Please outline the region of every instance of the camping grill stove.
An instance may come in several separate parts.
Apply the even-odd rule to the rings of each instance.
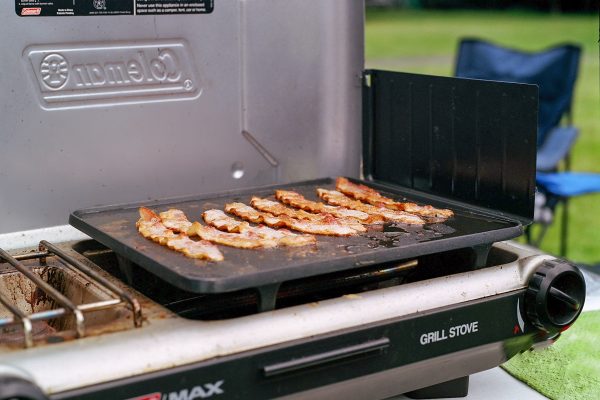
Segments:
[[[498,243],[491,248],[486,268],[473,269],[474,253],[465,249],[374,267],[360,274],[348,273],[325,276],[320,284],[310,279],[293,282],[281,291],[277,310],[259,312],[258,296],[243,291],[225,296],[205,296],[177,291],[139,269],[133,286],[146,293],[148,298],[114,277],[126,278],[119,269],[116,255],[93,240],[64,243],[56,247],[73,261],[90,269],[92,273],[143,309],[144,323],[136,329],[131,305],[91,312],[84,338],[74,339],[72,317],[63,316],[48,326],[63,328],[35,332],[35,347],[23,350],[23,336],[13,335],[10,343],[2,343],[0,365],[5,393],[9,387],[36,398],[68,399],[195,398],[281,398],[383,398],[450,381],[427,395],[466,395],[469,374],[498,365],[518,352],[553,340],[564,326],[559,324],[574,317],[574,312],[550,315],[552,324],[544,317],[531,314],[533,297],[538,289],[549,290],[535,280],[545,274],[559,287],[578,273],[570,265],[511,243]],[[83,283],[84,289],[71,300],[85,303],[86,294],[102,292],[93,281]],[[64,276],[62,291],[73,296],[67,289],[79,278]],[[21,261],[30,269],[41,261],[28,252],[30,260]],[[58,257],[50,255],[43,264],[56,268]],[[452,276],[442,271],[454,262]],[[3,283],[14,273],[4,269]]]
[[[358,176],[362,172],[365,180],[405,189],[417,198],[442,196],[450,207],[512,221],[514,238],[531,219],[535,171],[536,95],[531,87],[364,71],[363,2],[286,0],[220,0],[204,11],[148,15],[147,10],[126,15],[134,2],[106,2],[104,10],[81,7],[71,11],[54,7],[25,7],[20,0],[0,4],[0,33],[12,39],[3,43],[4,59],[0,92],[4,97],[0,121],[0,222],[0,247],[19,255],[21,248],[37,251],[41,239],[56,244],[72,261],[49,254],[21,262],[68,298],[62,302],[4,263],[0,264],[0,294],[21,311],[0,306],[3,345],[0,350],[0,397],[126,399],[267,398],[293,396],[319,398],[380,398],[458,379],[444,388],[447,394],[465,393],[465,375],[498,365],[511,356],[554,337],[575,318],[582,305],[582,277],[568,265],[504,242],[492,246],[486,233],[477,239],[480,249],[448,248],[438,254],[425,254],[331,272],[327,285],[316,275],[294,278],[264,302],[253,290],[212,295],[183,293],[118,259],[113,252],[62,226],[71,211],[94,206],[311,180],[329,176]],[[142,308],[143,324],[136,328],[137,304]],[[31,336],[20,330],[31,320]]]

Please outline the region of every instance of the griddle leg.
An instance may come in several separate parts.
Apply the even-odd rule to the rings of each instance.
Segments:
[[[133,285],[133,278],[134,274],[133,271],[134,267],[132,262],[126,258],[118,254],[117,255],[117,259],[119,268],[122,274],[125,276],[126,282],[129,285]]]
[[[279,288],[280,284],[278,283],[269,285],[258,287],[259,299],[259,312],[270,311],[275,309],[277,295]]]
[[[460,378],[419,389],[404,394],[408,397],[414,399],[450,398],[457,397],[465,397],[468,395],[469,381],[469,376],[465,376]]]
[[[473,269],[476,269],[485,267],[487,263],[488,256],[492,246],[492,244],[483,244],[479,245],[473,246],[474,256],[475,254]]]

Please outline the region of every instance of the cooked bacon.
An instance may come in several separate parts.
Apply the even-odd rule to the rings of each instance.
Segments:
[[[229,216],[220,210],[213,209],[204,212],[202,215],[205,222],[210,225],[220,230],[233,233],[235,232],[245,234],[253,234],[265,239],[275,240],[279,245],[288,246],[304,246],[316,243],[316,238],[311,235],[301,235],[293,233],[285,229],[274,229],[261,225],[257,227],[251,226],[246,222],[241,222]]]
[[[167,228],[171,229],[176,232],[185,233],[192,225],[183,212],[183,211],[176,209],[169,209],[168,211],[159,213],[159,216],[162,222]]]
[[[168,239],[176,237],[173,231],[167,228],[161,221],[158,215],[148,208],[144,207],[139,208],[140,219],[137,221],[136,226],[141,235],[146,238],[154,241],[165,246]]]
[[[204,212],[202,215],[203,218],[206,223],[222,231],[233,233],[241,233],[247,231],[251,228],[250,224],[247,222],[239,221],[229,216],[222,211],[216,209],[212,209]]]
[[[273,239],[262,238],[255,234],[247,233],[233,233],[223,232],[211,226],[206,226],[202,225],[198,222],[194,222],[188,231],[188,235],[193,236],[195,235],[205,240],[215,243],[221,244],[232,247],[244,249],[271,248],[277,246],[278,242]]]
[[[453,211],[446,209],[438,209],[430,205],[422,206],[415,203],[407,202],[398,202],[390,198],[383,196],[376,190],[365,185],[352,183],[347,178],[339,177],[336,181],[336,189],[340,192],[349,196],[357,200],[360,200],[376,206],[383,206],[390,209],[407,212],[431,219],[442,220],[448,219],[454,215]]]
[[[309,221],[317,223],[321,223],[330,225],[337,224],[347,226],[358,232],[366,232],[367,229],[355,218],[337,218],[330,214],[319,214],[309,213],[303,210],[292,209],[277,202],[256,197],[252,197],[250,205],[260,211],[266,212],[278,217],[286,216],[295,219],[303,221]]]
[[[365,212],[371,215],[378,215],[389,221],[415,225],[423,225],[425,221],[416,215],[401,211],[388,209],[384,207],[378,207],[355,200],[347,196],[340,192],[318,188],[317,191],[320,198],[333,205],[340,206]]]
[[[274,229],[260,224],[258,227],[254,227],[255,232],[262,237],[276,239],[280,245],[291,247],[297,247],[316,244],[316,240],[315,236],[308,234],[297,234],[285,229]]]
[[[213,261],[222,261],[224,258],[217,246],[205,240],[197,241],[193,240],[185,234],[181,234],[173,238],[168,239],[166,245],[171,249],[178,251],[191,258],[207,259]]]
[[[346,208],[327,205],[323,203],[309,200],[302,195],[294,191],[276,190],[276,198],[283,203],[302,210],[314,213],[326,213],[338,218],[352,218],[366,224],[376,224],[384,222],[384,218],[380,216],[376,216],[360,211]]]
[[[251,206],[260,211],[267,212],[275,216],[286,216],[297,219],[301,219],[315,221],[321,219],[321,216],[316,214],[306,212],[306,211],[294,209],[289,208],[277,202],[257,197],[252,197],[250,204]]]
[[[321,235],[342,236],[351,236],[358,233],[354,228],[336,223],[328,223],[321,221],[299,220],[286,215],[274,216],[269,213],[259,211],[243,203],[233,203],[225,205],[225,211],[235,215],[247,221],[258,223],[263,223],[271,227],[276,228],[285,227],[302,232]]]
[[[151,210],[145,207],[139,208],[140,218],[136,224],[138,230],[144,237],[182,253],[188,257],[198,259],[206,259],[212,261],[222,261],[224,257],[217,247],[211,243],[206,241],[195,241],[183,234],[177,235],[163,224],[159,216]]]
[[[280,218],[276,217],[271,214],[258,211],[255,209],[243,203],[235,202],[237,203],[230,203],[225,205],[225,211],[232,214],[237,216],[247,221],[258,224],[263,223],[271,227],[276,228],[285,227],[288,225]]]

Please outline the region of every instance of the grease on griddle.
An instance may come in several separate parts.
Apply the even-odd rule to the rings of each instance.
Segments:
[[[417,243],[424,242],[439,238],[445,235],[451,234],[457,231],[453,228],[444,224],[435,224],[419,226],[398,223],[384,224],[381,231],[370,231],[366,234],[360,235],[368,239],[368,243],[344,245],[344,249],[349,253],[357,253],[366,248],[371,249],[401,247]]]

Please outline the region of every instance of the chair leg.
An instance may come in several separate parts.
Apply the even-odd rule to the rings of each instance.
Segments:
[[[563,212],[561,225],[560,244],[560,257],[566,257],[567,253],[568,226],[568,201],[565,197],[563,200]]]
[[[549,227],[549,225],[545,223],[542,223],[541,226],[540,231],[536,239],[532,239],[532,241],[527,243],[535,247],[539,248],[543,239],[545,236]]]

